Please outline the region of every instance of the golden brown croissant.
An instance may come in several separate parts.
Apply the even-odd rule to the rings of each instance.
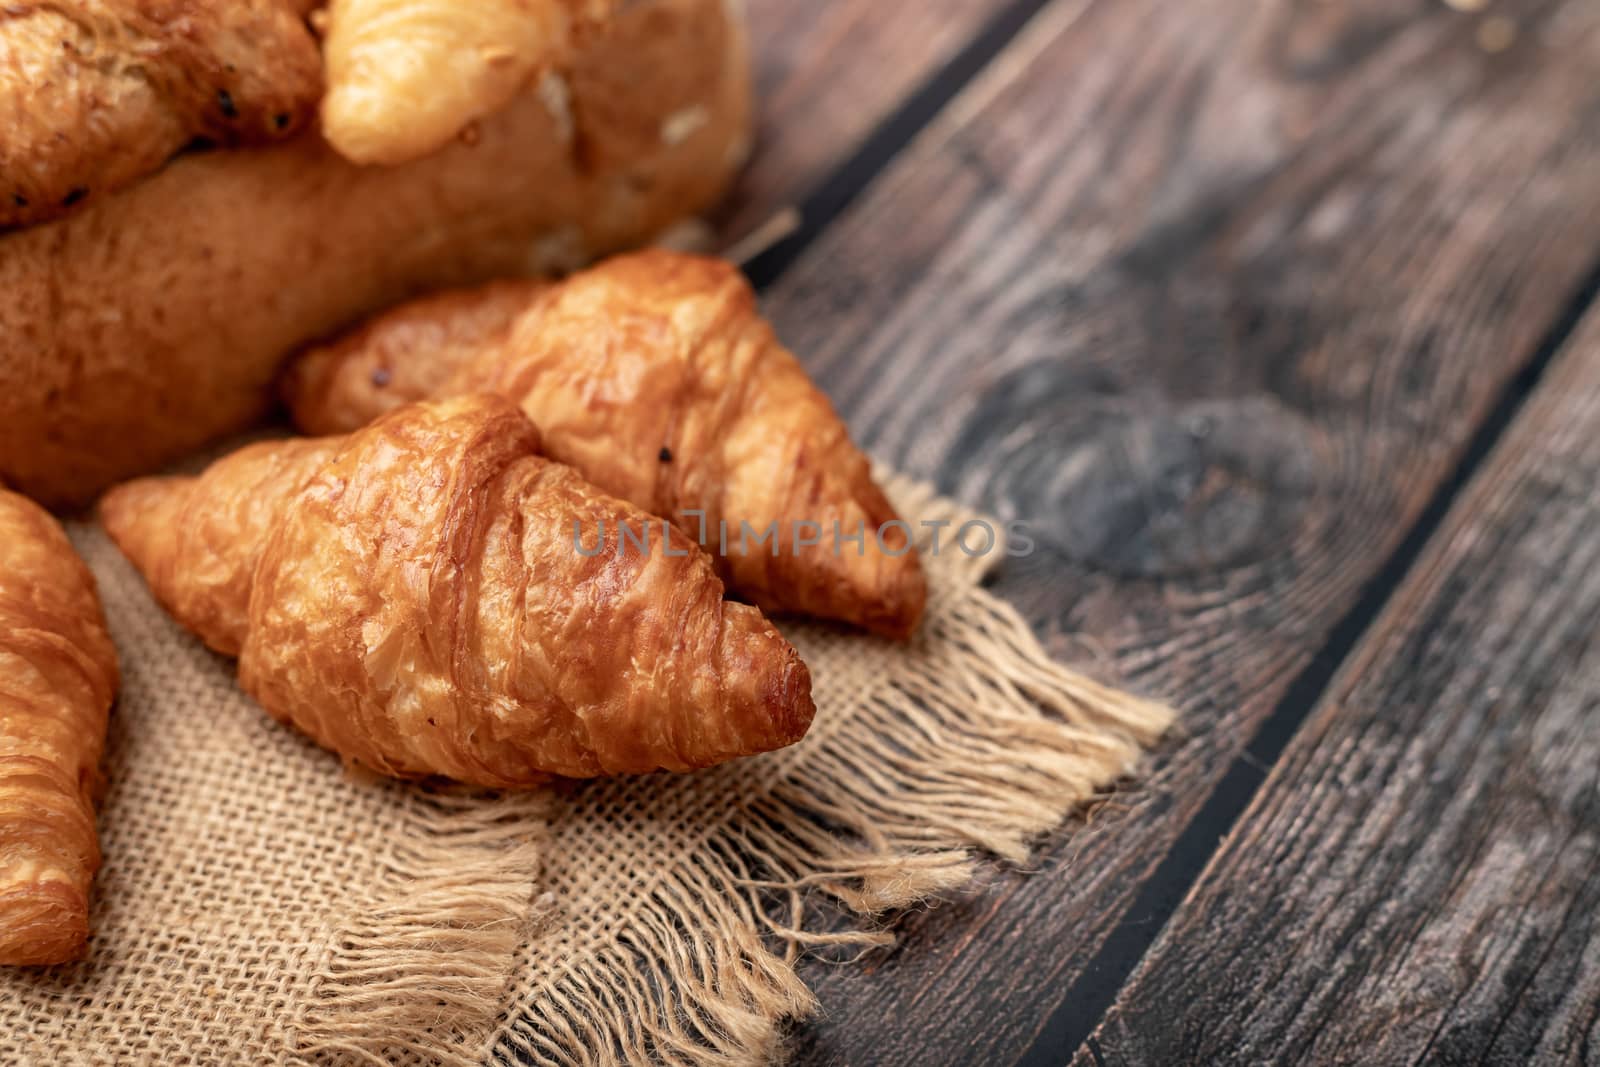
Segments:
[[[117,663],[91,575],[53,519],[26,498],[0,488],[0,964],[53,964],[82,957],[87,945],[89,890],[100,859],[93,804],[109,708],[117,687]]]
[[[655,250],[618,257],[556,285],[514,281],[424,299],[381,316],[334,344],[306,353],[285,379],[286,398],[300,427],[314,434],[348,430],[401,403],[425,396],[488,390],[515,400],[541,428],[546,454],[577,469],[602,489],[679,524],[717,550],[720,572],[733,589],[765,609],[844,620],[896,638],[914,631],[925,603],[925,584],[915,551],[841,420],[757,311],[754,295],[737,270],[723,261]],[[778,544],[756,540],[776,523]],[[741,541],[742,522],[753,532]]]
[[[225,145],[268,142],[295,133],[315,108],[322,86],[322,58],[296,4],[280,0],[237,0],[228,4],[199,4],[183,0],[66,0],[62,2],[0,4],[0,227],[26,224],[53,217],[85,199],[117,189],[156,169],[196,137]]]
[[[112,490],[101,503],[104,524],[168,609],[221,652],[238,653],[241,684],[269,711],[355,763],[398,776],[440,775],[492,788],[532,785],[551,775],[575,777],[697,768],[791,744],[804,735],[813,715],[808,671],[795,651],[754,607],[725,601],[708,557],[680,536],[668,552],[659,524],[647,547],[584,556],[601,525],[640,528],[647,516],[599,492],[566,467],[536,455],[538,431],[510,402],[482,394],[408,406],[347,437],[263,443],[225,457],[197,478],[146,478]]]
[[[571,62],[580,34],[610,17],[619,0],[362,0],[330,0],[323,46],[329,85],[321,107],[323,135],[345,156],[357,162],[395,164],[423,156],[444,146],[470,123],[498,110],[528,83],[537,71]]]

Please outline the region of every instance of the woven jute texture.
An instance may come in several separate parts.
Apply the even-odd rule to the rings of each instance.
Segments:
[[[817,1008],[793,966],[802,952],[849,954],[889,939],[882,914],[962,888],[986,854],[1023,861],[1030,842],[1130,770],[1170,718],[1164,709],[1099,685],[1048,660],[1020,617],[978,585],[1000,552],[972,558],[946,544],[926,560],[932,594],[922,634],[907,648],[815,625],[784,626],[813,670],[818,714],[810,736],[792,749],[693,775],[614,780],[525,794],[492,795],[354,778],[330,755],[272,721],[236,689],[232,663],[211,655],[168,620],[97,527],[82,522],[69,531],[97,575],[126,677],[110,735],[91,958],[78,966],[0,973],[0,1063],[621,1063],[742,1064],[778,1058],[785,1024]],[[973,518],[921,486],[887,480],[901,514],[921,520]]]

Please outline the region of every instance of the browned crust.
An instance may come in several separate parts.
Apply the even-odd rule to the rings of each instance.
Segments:
[[[404,406],[348,437],[270,443],[221,459],[198,478],[146,478],[106,494],[100,511],[108,532],[144,575],[163,581],[162,597],[186,626],[232,613],[241,640],[239,681],[267,710],[353,762],[396,777],[439,775],[491,788],[536,785],[548,779],[698,768],[792,744],[806,732],[814,713],[808,672],[796,651],[753,606],[729,602],[707,556],[680,537],[670,553],[658,531],[646,549],[585,555],[574,549],[574,525],[593,543],[603,526],[614,544],[619,523],[640,530],[650,517],[597,489],[568,468],[535,454],[540,435],[514,405],[493,396],[475,395]],[[263,497],[272,518],[258,523],[244,496]],[[205,598],[231,596],[242,583],[249,591],[225,610]],[[174,514],[186,514],[203,537],[168,525]],[[275,463],[299,476],[262,480],[260,471]]]
[[[87,946],[89,889],[100,859],[93,805],[109,707],[117,685],[116,660],[90,574],[52,518],[25,498],[0,488],[0,964],[48,964],[79,958]]]
[[[737,269],[724,261],[657,250],[616,257],[553,286],[494,286],[433,296],[386,312],[345,337],[308,352],[290,368],[283,392],[298,425],[312,433],[346,432],[399,405],[426,396],[489,390],[516,401],[543,432],[547,454],[573,466],[602,489],[700,533],[689,509],[703,513],[710,545],[717,546],[724,523],[735,545],[745,522],[758,532],[775,525],[785,543],[776,555],[760,549],[717,556],[721,575],[737,592],[769,611],[797,612],[846,621],[894,638],[908,638],[921,618],[927,592],[919,561],[862,455],[829,402],[758,312],[754,293]],[[834,523],[842,536],[863,529],[863,544],[834,547]],[[821,543],[797,547],[795,533],[818,536]]]
[[[0,921],[5,925],[0,931],[0,965],[11,966],[53,965],[81,959],[87,953],[89,899],[86,893],[67,884],[46,882],[28,884],[0,891]]]
[[[748,67],[743,32],[720,0],[645,0],[625,10],[603,38],[581,53],[568,80],[532,90],[480,125],[477,138],[397,168],[359,168],[343,160],[312,134],[277,147],[183,155],[147,179],[63,218],[0,238],[0,478],[56,507],[82,503],[113,480],[150,470],[262,415],[281,359],[293,348],[374,310],[428,289],[565,266],[642,241],[716,200],[743,158],[749,121]],[[658,135],[689,108],[702,108],[707,119],[679,139]]]
[[[148,175],[195,138],[226,146],[283,140],[303,128],[321,96],[322,70],[318,47],[300,15],[283,0],[240,0],[224,5],[187,0],[60,0],[0,5],[0,227],[27,225],[53,218]]]

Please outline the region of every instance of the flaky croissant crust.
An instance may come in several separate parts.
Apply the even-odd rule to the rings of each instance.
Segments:
[[[116,660],[91,576],[52,517],[20,495],[0,489],[0,964],[51,964],[79,958],[86,949],[90,887],[100,859],[93,806],[108,714],[118,681]]]
[[[718,555],[719,571],[732,588],[767,610],[797,612],[846,621],[901,639],[914,631],[925,603],[925,583],[915,551],[842,421],[757,310],[754,294],[736,269],[720,260],[655,250],[610,259],[559,284],[512,281],[428,298],[381,315],[342,340],[304,354],[287,375],[283,391],[299,426],[314,434],[351,429],[410,399],[487,390],[515,400],[542,429],[546,454],[574,467],[604,490],[682,525],[717,547],[724,527],[737,540],[743,522],[759,533],[774,525],[783,542],[776,553],[764,548]],[[795,534],[819,536],[820,544],[798,545]],[[860,545],[836,541],[864,530]]]
[[[808,672],[798,655],[754,607],[727,602],[707,556],[685,541],[586,557],[575,548],[574,531],[647,523],[645,514],[600,492],[570,469],[534,454],[539,435],[516,407],[496,397],[471,395],[399,409],[349,437],[260,444],[219,461],[198,478],[142,479],[109,493],[100,508],[106,527],[170,611],[221,650],[240,653],[240,682],[266,709],[352,761],[397,776],[440,775],[488,787],[531,785],[554,775],[573,777],[697,768],[787,745],[802,737],[813,715]]]

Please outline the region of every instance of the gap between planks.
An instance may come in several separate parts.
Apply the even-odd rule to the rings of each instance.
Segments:
[[[1464,491],[1487,462],[1554,361],[1591,309],[1600,307],[1600,259],[1596,260],[1524,367],[1502,391],[1495,405],[1476,429],[1462,457],[1383,565],[1364,585],[1359,599],[1338,622],[1240,755],[1146,881],[1126,914],[1150,915],[1152,921],[1118,924],[1019,1062],[1019,1067],[1059,1066],[1061,1056],[1083,1048],[1099,1063],[1100,1053],[1091,1038],[1138,967],[1258,793],[1295,734],[1333,686],[1340,671],[1371,632]]]

